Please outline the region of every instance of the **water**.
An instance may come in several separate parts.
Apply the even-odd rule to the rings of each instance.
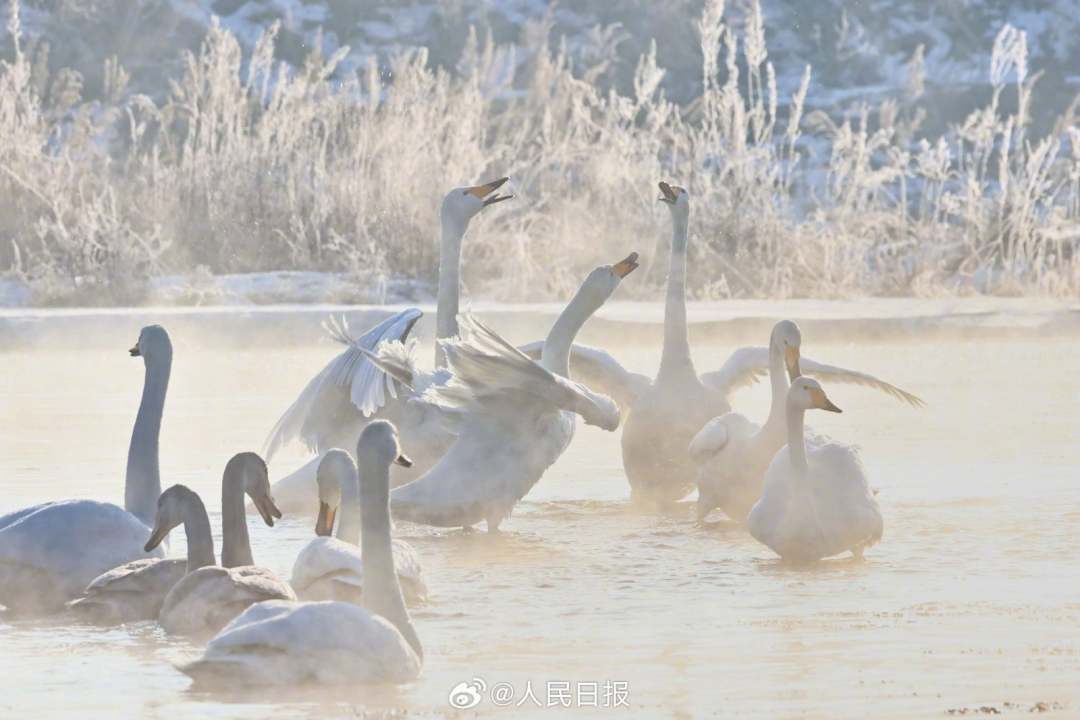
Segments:
[[[812,415],[813,428],[859,445],[886,519],[885,539],[861,563],[830,561],[808,570],[786,569],[742,531],[725,524],[697,527],[688,504],[667,516],[635,514],[627,505],[628,486],[621,470],[618,435],[581,427],[570,449],[519,507],[500,536],[399,526],[398,534],[417,545],[434,600],[414,617],[428,657],[420,680],[401,688],[298,691],[285,688],[220,696],[194,692],[173,665],[198,656],[199,647],[167,637],[151,623],[106,630],[73,624],[68,618],[0,622],[0,715],[24,717],[319,718],[450,714],[449,688],[472,677],[513,686],[516,703],[529,681],[540,703],[562,682],[601,706],[625,685],[635,716],[856,717],[911,718],[985,706],[1024,713],[1041,701],[1065,715],[1080,708],[1080,594],[1075,553],[1079,517],[1080,337],[1007,339],[806,343],[806,356],[872,371],[922,395],[930,405],[919,412],[861,388],[833,385],[828,392],[845,413]],[[30,350],[3,353],[0,380],[0,513],[51,498],[81,496],[120,501],[126,448],[142,379],[141,361],[126,358],[126,344],[82,350],[55,339]],[[233,452],[258,448],[271,422],[333,350],[324,344],[308,347],[199,345],[173,333],[176,355],[161,444],[164,485],[183,481],[200,492],[219,526],[221,470]],[[287,577],[296,554],[313,532],[308,518],[287,518],[272,529],[249,517],[256,561]],[[657,359],[655,350],[641,343],[616,351],[628,367],[650,372]],[[737,397],[739,408],[763,416],[768,396],[761,385]],[[712,368],[731,346],[697,343],[698,367]],[[468,716],[511,716],[487,697]],[[273,479],[298,464],[301,454],[274,459]],[[560,709],[529,706],[532,717],[555,717]],[[173,553],[183,552],[182,533],[174,533]]]

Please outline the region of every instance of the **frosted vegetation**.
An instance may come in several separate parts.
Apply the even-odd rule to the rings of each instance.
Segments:
[[[152,277],[290,269],[343,272],[358,294],[326,300],[369,300],[392,279],[434,280],[437,262],[437,206],[447,187],[510,174],[519,198],[478,216],[465,247],[465,281],[471,294],[511,301],[563,297],[595,263],[638,250],[654,265],[643,282],[627,283],[628,296],[653,297],[664,273],[667,226],[655,203],[658,178],[689,187],[693,200],[690,290],[698,298],[954,294],[973,293],[1063,295],[1080,291],[1080,123],[1069,109],[1044,137],[1032,137],[1030,97],[1040,74],[1027,67],[1026,34],[1003,26],[989,54],[990,102],[936,138],[922,133],[923,48],[911,56],[905,95],[838,116],[803,110],[814,83],[810,66],[793,98],[779,99],[762,14],[754,3],[745,22],[728,22],[723,1],[708,1],[696,26],[704,89],[695,101],[679,106],[665,99],[655,46],[638,60],[631,94],[599,89],[594,79],[605,72],[614,55],[612,32],[597,28],[589,52],[570,55],[547,19],[527,22],[516,46],[499,45],[473,30],[454,69],[433,69],[424,49],[402,52],[388,65],[335,74],[347,47],[328,54],[315,47],[299,69],[274,61],[275,25],[267,29],[248,57],[231,34],[216,23],[159,100],[127,90],[129,76],[116,61],[105,62],[103,98],[84,101],[79,72],[47,70],[47,60],[21,37],[18,1],[11,0],[7,26],[13,49],[0,68],[0,272],[29,284],[38,303],[135,303],[145,298]]]

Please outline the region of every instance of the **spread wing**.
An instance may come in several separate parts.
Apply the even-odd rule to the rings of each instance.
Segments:
[[[627,370],[608,351],[580,344],[572,344],[570,359],[570,376],[587,386],[612,397],[624,410],[629,408],[640,393],[651,385],[652,380],[647,376]],[[518,349],[533,360],[539,361],[542,352],[544,341],[540,340],[521,346]]]
[[[331,338],[347,347],[327,364],[307,385],[274,426],[265,443],[265,456],[268,461],[276,451],[297,437],[312,451],[321,451],[332,445],[335,434],[342,424],[360,417],[368,417],[385,405],[388,396],[396,397],[394,381],[368,360],[363,350],[374,351],[383,341],[404,341],[422,313],[419,309],[409,308],[387,318],[357,338],[353,337],[345,319],[331,317],[324,325]]]

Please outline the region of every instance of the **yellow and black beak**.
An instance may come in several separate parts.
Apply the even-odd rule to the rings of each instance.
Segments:
[[[612,270],[620,279],[625,277],[639,267],[639,263],[637,261],[639,256],[637,252],[632,252],[629,256],[612,266]]]
[[[794,382],[797,378],[801,376],[800,362],[800,352],[798,347],[792,346],[788,346],[784,348],[785,362],[790,382]]]
[[[130,356],[136,357],[141,355],[140,349],[137,343],[133,347],[129,349]]]
[[[671,185],[664,181],[660,181],[659,185],[662,195],[658,200],[669,204],[675,204],[677,198],[677,194],[675,190]]]
[[[268,495],[258,495],[252,497],[253,503],[264,521],[268,526],[273,527],[274,523],[274,518],[281,518],[282,514],[275,504],[272,498]]]
[[[402,453],[395,459],[394,464],[407,468],[411,468],[413,464],[412,460],[409,457]]]
[[[503,177],[488,183],[467,188],[466,192],[474,196],[483,201],[483,205],[488,206],[506,200],[513,198],[513,194],[502,195],[494,194],[496,190],[510,179],[507,177]]]
[[[315,530],[317,536],[323,537],[330,536],[332,532],[336,513],[336,509],[330,507],[330,505],[324,502],[320,502],[319,510]]]
[[[144,552],[150,552],[162,543],[170,530],[166,527],[156,523],[149,539],[144,547]]]

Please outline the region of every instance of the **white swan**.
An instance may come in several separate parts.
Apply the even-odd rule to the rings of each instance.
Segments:
[[[732,519],[742,523],[760,496],[765,472],[776,453],[786,442],[786,407],[789,379],[798,378],[805,369],[820,376],[843,379],[849,382],[866,384],[891,394],[915,407],[923,405],[921,399],[872,376],[800,358],[802,335],[796,323],[785,319],[777,323],[771,332],[768,356],[771,402],[768,417],[763,425],[756,424],[740,413],[731,412],[711,420],[694,437],[689,446],[690,456],[699,464],[697,513],[699,520],[704,519],[711,509],[719,507]],[[813,446],[819,444],[818,436],[809,436],[806,441]]]
[[[683,498],[694,486],[698,468],[686,451],[694,435],[711,419],[730,411],[730,396],[740,388],[756,381],[768,367],[768,353],[766,348],[744,348],[734,352],[719,371],[697,374],[690,352],[686,306],[686,279],[689,213],[689,195],[685,189],[660,182],[661,200],[670,208],[673,228],[665,305],[664,336],[660,366],[655,379],[626,370],[608,352],[575,344],[570,368],[585,384],[616,399],[627,414],[621,439],[624,468],[631,486],[632,498],[645,505],[665,504]],[[857,373],[845,373],[833,378],[837,381],[869,384],[892,394],[897,389],[872,382]],[[534,342],[521,348],[532,357],[538,357],[543,344]]]
[[[439,421],[438,414],[427,405],[407,402],[414,394],[406,390],[402,398],[392,380],[370,363],[360,350],[374,351],[383,341],[405,341],[423,312],[411,307],[387,318],[358,338],[352,335],[345,320],[331,320],[326,326],[334,340],[347,347],[311,380],[271,430],[264,449],[268,461],[281,446],[299,437],[310,450],[320,454],[334,447],[350,448],[365,423],[376,416],[395,421],[408,445],[418,447],[412,470],[395,470],[395,485],[416,478],[433,465],[446,451],[453,439]],[[459,285],[462,241],[470,220],[484,208],[512,197],[495,192],[509,179],[505,177],[478,186],[454,188],[443,199],[440,211],[441,232],[439,276],[436,321],[436,338],[449,338],[458,335]],[[310,512],[316,497],[315,476],[320,457],[316,457],[275,484],[274,492],[280,507],[289,512]],[[422,393],[427,385],[446,381],[443,361],[437,349],[435,370],[416,375],[415,393]]]
[[[222,489],[222,523],[228,532],[223,533],[222,563],[224,567],[206,566],[185,575],[165,596],[158,619],[164,629],[171,634],[201,636],[213,634],[250,605],[264,600],[279,599],[294,600],[296,596],[289,585],[265,568],[254,566],[247,529],[243,494],[248,493],[267,525],[273,527],[273,517],[282,517],[270,495],[270,487],[265,463],[256,453],[246,452],[235,455],[229,462],[224,472]],[[157,525],[145,547],[153,548],[169,530],[168,524]],[[159,516],[158,520],[165,523],[176,518]]]
[[[315,538],[300,551],[294,564],[290,583],[301,600],[339,600],[361,605],[363,581],[363,561],[359,545],[361,537],[361,512],[358,470],[350,454],[339,448],[326,453],[319,466],[317,476],[319,507]],[[395,570],[408,605],[422,604],[427,598],[427,589],[419,556],[410,544],[395,538],[392,543]],[[338,525],[336,537],[329,537],[336,517]],[[401,465],[412,461],[402,456],[396,462]]]
[[[209,642],[201,659],[181,668],[201,685],[218,683],[262,685],[403,683],[417,678],[421,669],[424,652],[409,617],[395,573],[391,547],[391,525],[388,505],[390,465],[402,455],[394,425],[378,419],[366,425],[357,443],[362,511],[362,553],[365,560],[365,588],[362,607],[346,602],[263,602],[249,608]]]
[[[624,277],[637,268],[636,252],[616,264],[595,268],[560,315],[543,344],[541,362],[535,362],[472,317],[464,316],[465,338],[441,341],[453,377],[447,383],[429,388],[421,399],[442,409],[456,426],[456,440],[447,453],[425,476],[392,491],[390,508],[395,517],[423,524],[446,527],[470,526],[484,520],[493,532],[565,449],[573,437],[576,413],[589,424],[611,431],[618,427],[619,411],[614,401],[568,379],[570,344],[587,319],[606,302]],[[376,362],[406,385],[413,378],[411,364],[401,361],[400,345],[383,345]]]
[[[164,534],[183,523],[187,542],[187,558],[153,558],[136,560],[112,569],[98,577],[87,587],[83,597],[71,603],[71,608],[84,619],[105,624],[121,623],[158,618],[167,593],[188,573],[215,563],[212,535],[206,508],[198,494],[179,483],[169,488],[159,497],[155,523],[145,547],[156,548]],[[222,531],[227,534],[234,529],[226,525]]]
[[[0,604],[19,612],[44,613],[61,609],[67,601],[79,596],[89,582],[105,571],[132,560],[163,555],[161,550],[148,554],[142,549],[153,519],[160,488],[158,457],[158,438],[171,367],[172,347],[168,334],[161,326],[145,326],[130,354],[144,358],[145,370],[142,396],[129,447],[125,485],[125,509],[112,504],[88,500],[69,500],[44,503],[0,517]]]
[[[837,413],[842,412],[828,398],[818,382],[809,378],[799,378],[793,382],[787,394],[786,405],[788,444],[776,454],[767,470],[762,495],[749,514],[748,527],[751,535],[789,562],[807,563],[848,551],[861,558],[864,549],[878,542],[883,534],[883,521],[880,509],[868,485],[863,467],[854,447],[835,443],[827,443],[808,450],[804,437],[804,416],[806,410],[815,408]]]

